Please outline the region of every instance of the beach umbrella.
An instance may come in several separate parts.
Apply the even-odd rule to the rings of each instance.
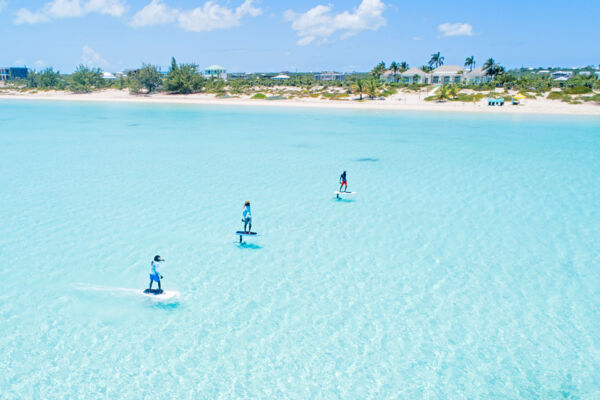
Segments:
[[[526,99],[526,96],[520,93],[515,96],[514,97],[514,98],[519,100]]]

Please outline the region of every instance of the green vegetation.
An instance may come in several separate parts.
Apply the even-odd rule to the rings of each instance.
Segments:
[[[360,96],[359,100],[363,100],[363,94],[365,91],[365,82],[361,79],[360,79],[356,81],[354,89]]]
[[[471,57],[467,57],[465,61],[464,66],[470,68],[470,71],[472,71],[475,66],[476,62],[475,61],[474,56],[469,56]]]
[[[429,91],[435,86],[428,84],[408,83],[408,78],[398,75],[410,68],[407,62],[392,61],[388,67],[392,75],[389,83],[379,78],[386,69],[385,61],[380,62],[369,72],[348,74],[343,81],[320,81],[311,73],[285,73],[291,77],[284,81],[273,80],[275,73],[255,73],[227,79],[205,79],[196,64],[179,64],[173,57],[168,73],[162,75],[156,66],[144,64],[139,68],[120,75],[115,79],[104,79],[100,69],[81,65],[70,76],[50,68],[39,71],[31,70],[26,79],[8,81],[1,90],[37,91],[44,90],[66,90],[82,93],[109,88],[121,90],[129,89],[130,93],[153,93],[159,91],[175,94],[210,93],[222,98],[246,96],[256,99],[307,98],[318,98],[336,100],[344,100],[353,95],[362,100],[365,95],[372,99],[391,96],[401,92],[418,92]],[[487,82],[479,83],[465,82],[439,87],[433,96],[429,96],[426,100],[474,102],[479,101],[489,93],[496,97],[498,89],[503,89],[502,96],[509,101],[517,92],[529,99],[544,97],[571,103],[597,101],[600,88],[600,80],[591,67],[575,70],[575,76],[567,80],[559,81],[551,79],[550,74],[528,69],[507,70],[490,57],[481,67],[491,79]],[[421,67],[425,72],[443,65],[445,60],[441,53],[432,54],[428,64]],[[474,56],[465,58],[464,66],[467,72],[476,66]],[[472,94],[461,93],[465,88],[476,93]],[[578,71],[588,71],[588,74],[577,74]]]
[[[64,90],[66,86],[66,82],[65,81],[58,71],[54,71],[53,68],[46,68],[40,72],[32,71],[28,74],[27,80],[27,86],[31,88],[49,89]]]
[[[102,76],[102,71],[98,68],[90,68],[84,65],[79,65],[76,70],[71,76],[71,81],[69,85],[70,90],[76,93],[87,93],[99,88],[103,87],[104,83]]]
[[[162,82],[158,67],[148,64],[143,64],[142,68],[131,72],[128,77],[129,79],[129,88],[132,93],[140,93],[141,89],[145,89],[147,94],[150,94],[158,89]]]
[[[592,88],[587,86],[574,86],[572,87],[568,87],[562,90],[566,94],[572,95],[587,94],[588,94],[593,92]]]
[[[167,91],[177,94],[187,94],[197,92],[201,90],[204,84],[204,79],[198,71],[198,66],[194,64],[184,64],[178,65],[174,57],[173,59],[172,57],[171,66],[164,82],[164,86]]]
[[[445,57],[441,56],[440,52],[438,52],[431,55],[431,59],[429,60],[428,64],[430,68],[437,68],[443,65],[444,63]]]

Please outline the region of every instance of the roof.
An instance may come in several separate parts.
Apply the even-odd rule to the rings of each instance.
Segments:
[[[465,70],[464,69],[464,68],[460,66],[456,65],[442,65],[434,70],[432,74],[441,73],[457,73]]]
[[[279,74],[281,75],[278,75],[272,78],[273,79],[290,79],[290,77],[289,76],[284,74]]]
[[[205,70],[225,70],[225,68],[219,65],[212,65],[210,66],[205,68]]]
[[[480,67],[481,68],[476,68],[469,72],[470,71],[466,71],[466,75],[471,76],[479,76],[486,75],[486,71],[482,70],[484,69]]]
[[[427,75],[424,71],[419,68],[415,67],[413,67],[400,74],[403,76],[425,75]]]

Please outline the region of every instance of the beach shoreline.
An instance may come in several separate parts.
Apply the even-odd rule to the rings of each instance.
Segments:
[[[296,108],[343,109],[354,110],[448,112],[459,112],[497,114],[577,115],[600,116],[600,105],[591,103],[574,105],[555,100],[541,99],[526,99],[522,105],[514,106],[508,103],[501,107],[497,106],[488,106],[485,100],[474,103],[452,102],[425,102],[423,93],[399,93],[383,100],[366,100],[362,101],[346,100],[335,100],[312,98],[300,98],[275,100],[250,99],[249,95],[232,98],[218,98],[212,94],[195,94],[181,95],[158,93],[150,95],[132,95],[125,90],[107,89],[95,92],[79,94],[55,91],[21,92],[13,91],[6,93],[0,93],[0,100],[38,100],[128,103],[165,104],[198,105],[217,105]]]

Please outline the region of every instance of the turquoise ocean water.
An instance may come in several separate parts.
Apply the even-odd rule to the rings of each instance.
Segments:
[[[75,398],[180,399],[600,399],[600,119],[579,117],[435,114],[186,106],[4,101],[0,102],[0,256],[0,399],[71,399]],[[149,262],[156,253],[165,258],[163,287],[182,293],[176,304],[155,303],[132,291],[148,285]],[[237,237],[244,200],[252,200],[254,228],[262,235],[239,247]],[[358,194],[342,202],[332,195],[343,169],[348,170],[349,188]]]

